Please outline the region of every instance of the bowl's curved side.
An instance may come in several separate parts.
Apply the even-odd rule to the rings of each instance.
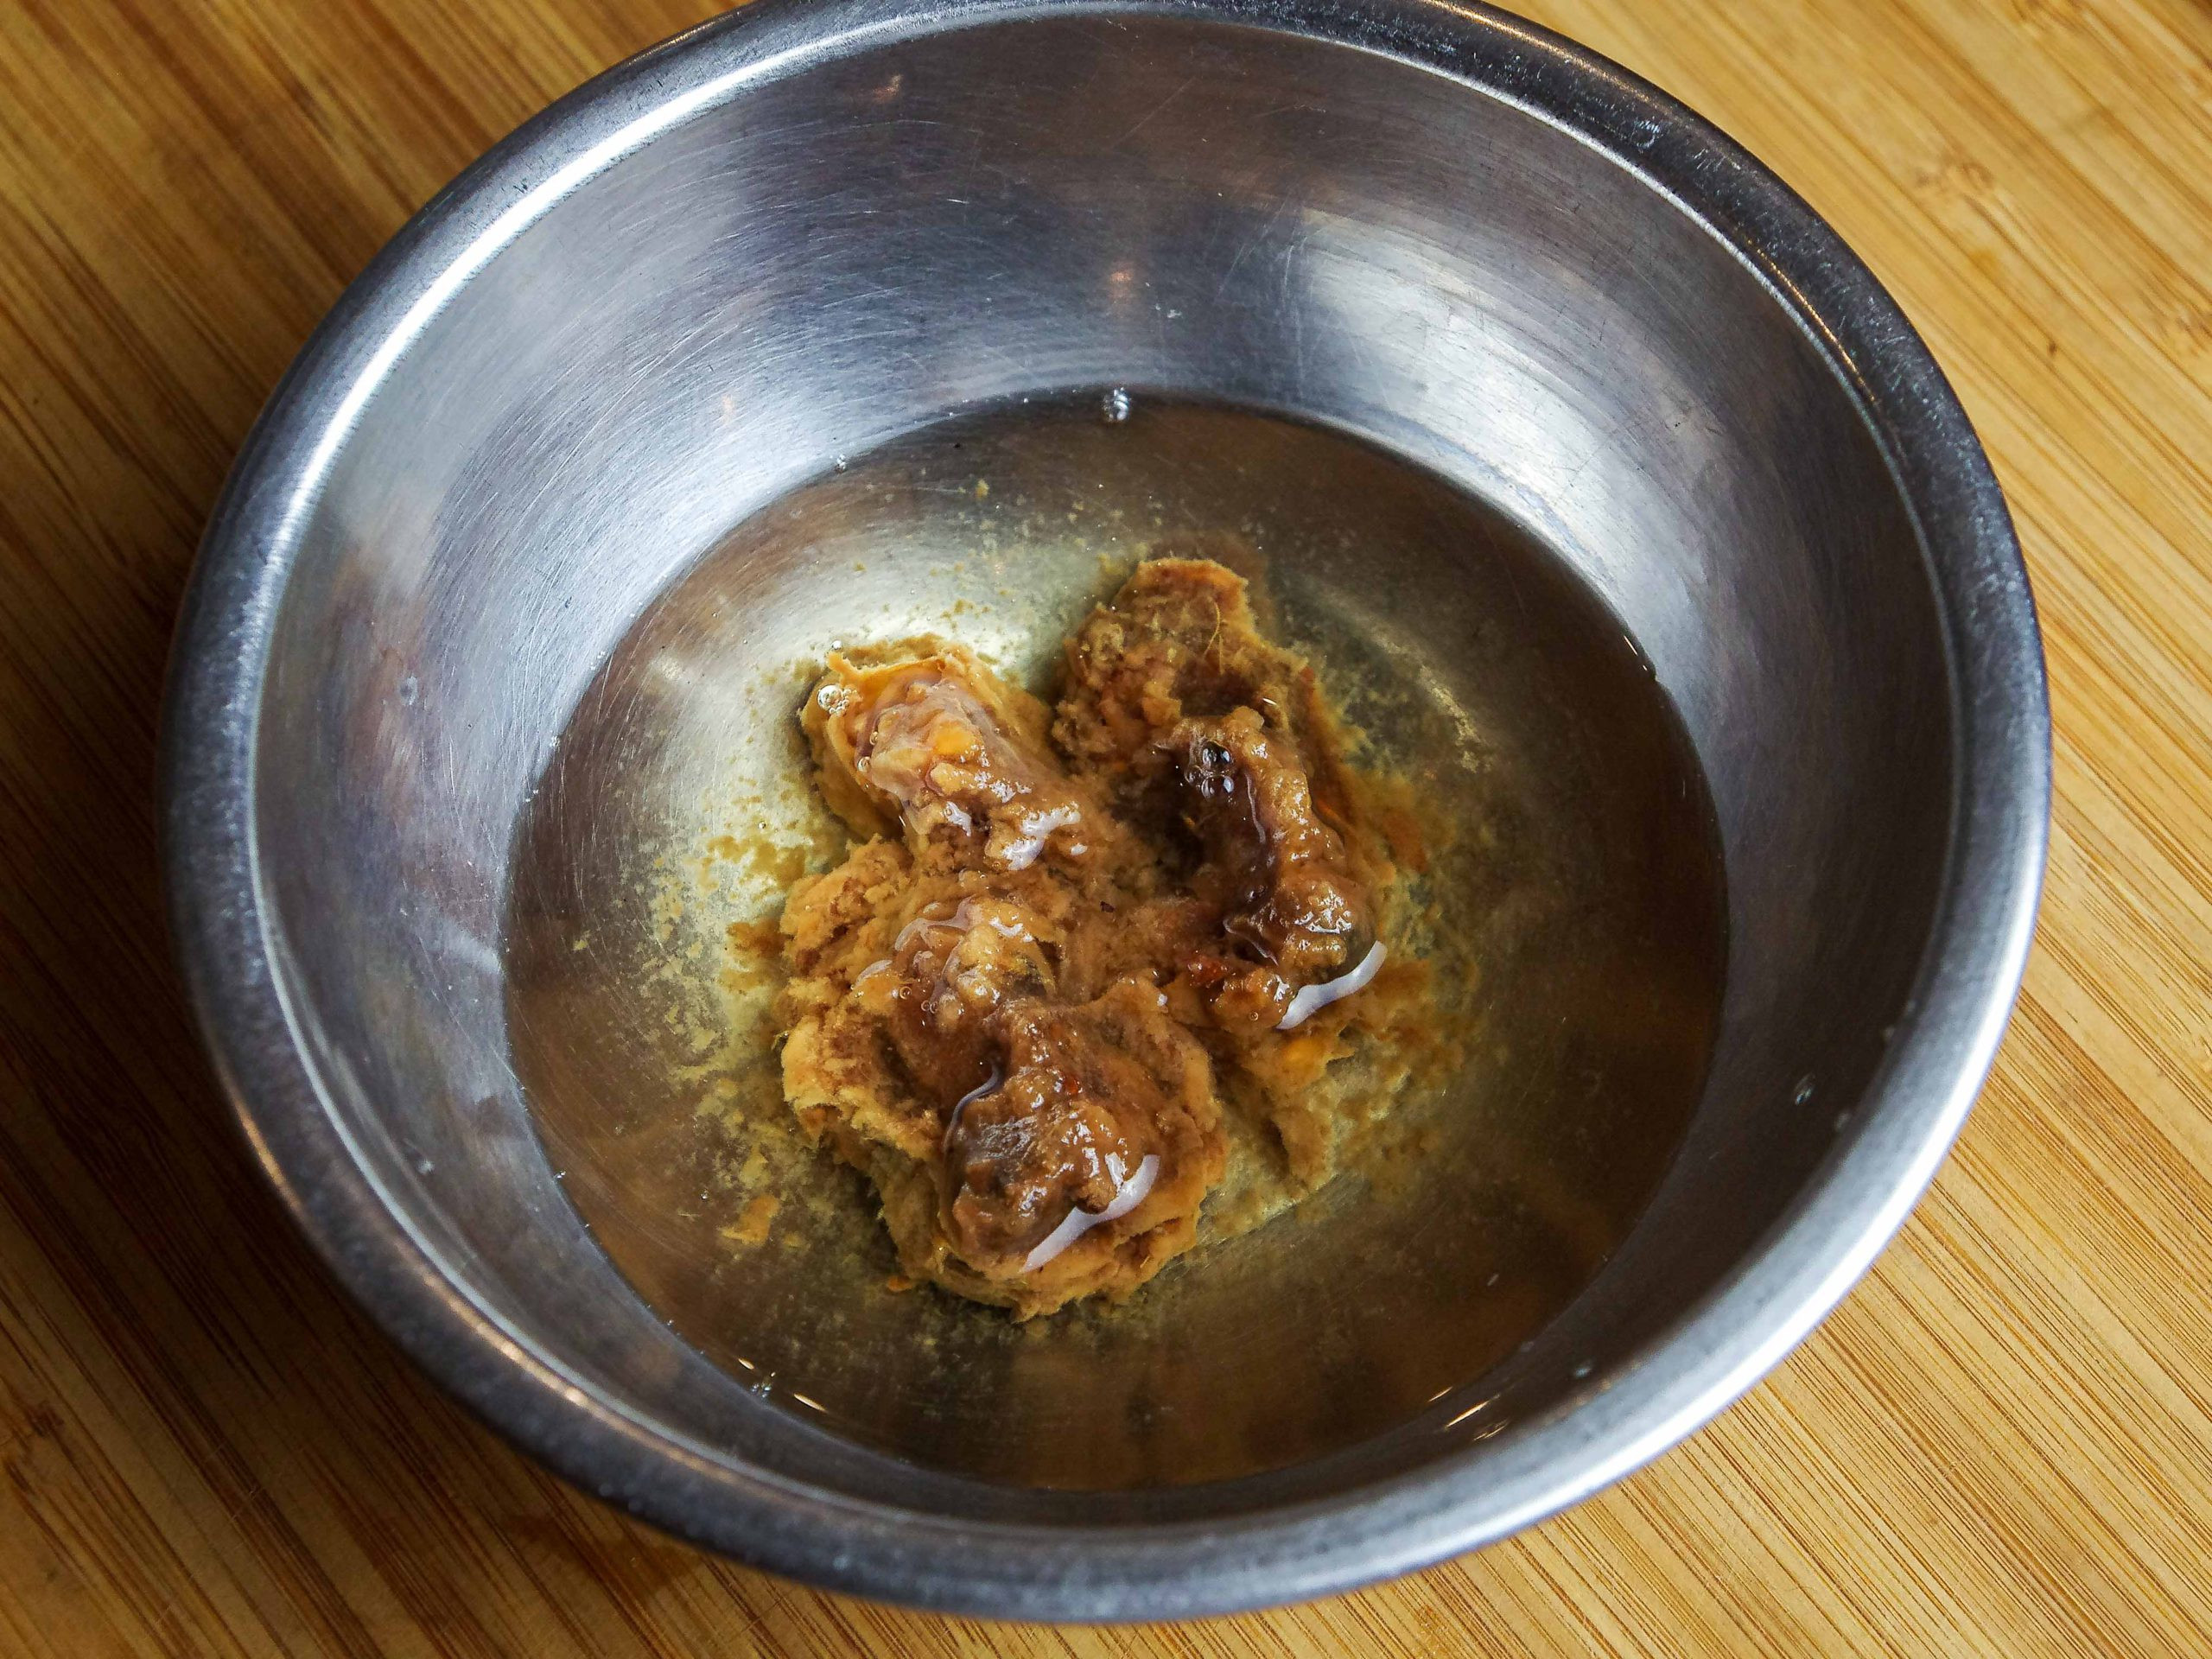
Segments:
[[[1347,10],[1323,0],[1141,5],[764,0],[611,70],[519,130],[427,206],[356,283],[303,351],[254,428],[209,528],[179,625],[163,723],[164,859],[176,950],[210,1052],[259,1160],[338,1275],[432,1374],[497,1427],[581,1485],[677,1533],[780,1572],[847,1590],[965,1611],[1101,1618],[1219,1611],[1335,1591],[1478,1546],[1567,1505],[1645,1462],[1722,1409],[1801,1340],[1868,1267],[1934,1174],[1993,1061],[2024,969],[2043,868],[2050,784],[2048,707],[2031,596],[1999,490],[1965,415],[1923,343],[1865,267],[1801,200],[1711,125],[1618,68],[1505,13],[1400,0]],[[331,1112],[276,975],[254,840],[256,736],[264,671],[299,528],[364,404],[413,338],[500,248],[584,181],[662,131],[758,84],[881,38],[1075,10],[1196,17],[1291,33],[1403,60],[1511,103],[1581,139],[1665,193],[1758,272],[1853,390],[1916,519],[1947,639],[1955,703],[1955,813],[1942,909],[1910,1007],[1866,1097],[1874,1103],[1787,1220],[1664,1344],[1599,1391],[1484,1446],[1480,1477],[1449,1459],[1357,1494],[1206,1525],[1055,1530],[954,1521],[798,1488],[675,1442],[586,1388],[492,1318],[416,1234],[353,1155]]]

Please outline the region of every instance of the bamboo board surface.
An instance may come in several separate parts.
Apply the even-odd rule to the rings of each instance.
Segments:
[[[1993,1083],[1932,1193],[1868,1281],[1803,1349],[1719,1424],[1616,1490],[1510,1542],[1399,1583],[1298,1610],[1185,1626],[1061,1630],[942,1620],[822,1595],[693,1553],[566,1490],[450,1406],[333,1288],[242,1155],[181,1009],[159,922],[149,776],[167,632],[199,531],[255,410],[315,321],[378,245],[449,175],[556,93],[713,10],[708,0],[9,0],[0,6],[0,1655],[1126,1655],[2212,1653],[2212,11],[2188,0],[1539,0],[1534,14],[1659,82],[1741,137],[1826,214],[1892,288],[1955,380],[2009,492],[2043,608],[2056,705],[2058,793],[2048,893],[2024,997]]]

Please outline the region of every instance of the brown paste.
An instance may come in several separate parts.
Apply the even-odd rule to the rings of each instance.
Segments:
[[[1309,1190],[1333,1173],[1340,1102],[1317,1084],[1357,1042],[1387,1038],[1391,1007],[1404,1004],[1414,965],[1392,957],[1381,918],[1397,873],[1309,666],[1258,632],[1243,579],[1208,559],[1158,558],[1144,563],[1070,638],[1058,704],[1050,709],[955,645],[931,639],[833,654],[802,710],[823,795],[859,839],[841,866],[793,886],[782,921],[787,982],[778,1004],[785,1092],[804,1127],[873,1179],[906,1273],[1028,1318],[1093,1294],[1123,1296],[1200,1238],[1201,1206],[1222,1181],[1234,1135],[1263,1138],[1294,1190]]]

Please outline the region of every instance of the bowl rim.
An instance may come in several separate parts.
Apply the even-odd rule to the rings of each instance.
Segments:
[[[614,67],[529,121],[442,190],[369,264],[305,345],[249,434],[207,528],[176,628],[161,736],[163,861],[173,942],[203,1039],[253,1153],[310,1241],[350,1292],[432,1376],[489,1424],[577,1485],[693,1542],[816,1585],[945,1611],[1039,1618],[1153,1618],[1247,1610],[1351,1588],[1476,1548],[1573,1504],[1652,1459],[1729,1406],[1803,1338],[1872,1263],[1936,1173],[1992,1065],[2024,969],[2045,861],[2051,781],[2049,700],[2033,598],[1999,487],[1963,410],[1923,341],[1865,265],[1803,201],[1726,136],[1669,96],[1594,54],[1500,10],[1436,0],[758,0]],[[1731,1274],[1630,1365],[1491,1442],[1346,1492],[1245,1516],[1147,1526],[1054,1528],[932,1516],[800,1485],[682,1442],[594,1393],[481,1308],[386,1201],[327,1107],[276,980],[253,830],[256,735],[263,676],[300,530],[363,404],[416,334],[499,249],[578,185],[665,130],[761,85],[874,44],[954,29],[1071,16],[1185,19],[1281,33],[1394,58],[1516,106],[1584,142],[1664,194],[1756,271],[1856,397],[1914,518],[1939,604],[1957,724],[1952,834],[1937,915],[1905,1014],[1849,1129],[1791,1207]]]

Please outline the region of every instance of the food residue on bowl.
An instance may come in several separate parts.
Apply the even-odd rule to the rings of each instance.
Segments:
[[[775,1007],[785,1095],[806,1132],[870,1178],[906,1274],[1027,1319],[1095,1294],[1121,1300],[1194,1244],[1258,1224],[1329,1180],[1357,1135],[1386,1109],[1429,1022],[1427,972],[1405,944],[1399,867],[1406,838],[1372,780],[1347,762],[1342,726],[1310,665],[1260,632],[1244,578],[1213,559],[1164,556],[1144,562],[1069,637],[1057,702],[1049,709],[955,643],[931,636],[833,653],[802,708],[821,794],[856,839],[842,864],[792,883],[781,922],[785,983]]]

